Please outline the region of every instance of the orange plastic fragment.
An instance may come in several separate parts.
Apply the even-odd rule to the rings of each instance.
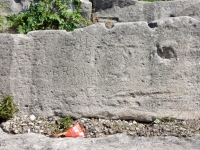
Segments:
[[[71,127],[71,128],[64,132],[53,135],[56,137],[63,136],[68,137],[81,138],[86,137],[86,134],[81,124],[78,122],[78,123]]]

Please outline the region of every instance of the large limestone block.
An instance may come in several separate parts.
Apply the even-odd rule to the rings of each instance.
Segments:
[[[199,51],[200,45],[200,22],[190,17],[173,17],[175,18],[162,19],[154,22],[148,25],[146,22],[117,23],[112,29],[107,29],[104,24],[96,24],[82,29],[78,29],[72,32],[60,31],[36,31],[30,32],[26,35],[16,35],[0,34],[0,50],[1,62],[0,91],[1,95],[12,94],[21,114],[32,114],[45,116],[56,115],[71,116],[76,118],[85,117],[93,117],[130,119],[134,119],[142,121],[151,121],[156,118],[165,117],[174,117],[180,119],[190,119],[194,118],[198,119],[200,115],[200,95],[199,91],[200,83],[200,64],[199,59],[200,55]]]
[[[152,149],[157,150],[168,150],[173,147],[173,149],[180,150],[186,149],[195,150],[199,150],[200,145],[199,141],[200,139],[200,135],[196,135],[191,137],[185,138],[181,138],[169,136],[161,137],[163,136],[153,137],[138,137],[134,138],[130,136],[123,134],[118,134],[100,138],[53,138],[45,137],[44,135],[32,133],[24,134],[11,135],[3,132],[0,127],[0,136],[3,138],[0,138],[0,144],[1,142],[0,149],[3,150],[10,150],[12,149],[25,150],[29,149],[34,150],[45,150],[49,149],[54,150],[64,150],[68,149],[73,150],[89,150],[87,149],[98,150],[106,149],[113,150],[132,150],[137,149],[148,150]]]
[[[81,0],[82,4],[81,3],[80,9],[82,10],[81,15],[85,18],[90,19],[91,18],[92,8],[92,3],[88,0]]]
[[[122,22],[127,22],[144,21],[151,22],[151,21],[159,19],[168,17],[189,16],[194,18],[200,20],[200,0],[185,0],[167,1],[147,2],[141,1],[129,0],[125,1],[117,0],[94,0],[93,4],[95,8],[96,12],[94,14],[95,17],[99,18],[99,21],[106,20],[104,19]],[[112,4],[106,4],[110,2]]]

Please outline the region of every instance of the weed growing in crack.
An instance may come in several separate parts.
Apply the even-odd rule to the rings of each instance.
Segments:
[[[0,101],[0,118],[2,119],[6,119],[6,120],[11,118],[15,115],[14,114],[18,112],[18,110],[15,105],[13,101],[13,98],[9,95],[7,96],[1,100]]]
[[[6,18],[1,14],[0,15],[0,31],[2,31],[3,33],[4,29],[4,28],[6,24],[5,22]],[[10,10],[10,8],[1,2],[0,3],[0,9],[5,10]]]
[[[166,118],[159,118],[155,119],[153,123],[157,124],[169,122],[174,122],[176,119],[168,117],[164,117]]]
[[[73,121],[71,117],[67,116],[67,117],[59,119],[57,122],[56,126],[51,126],[50,128],[54,130],[55,133],[63,132],[67,130],[73,125]]]
[[[15,15],[10,15],[6,17],[9,25],[13,28],[17,28],[18,32],[24,34],[30,31],[39,30],[44,30],[57,29],[61,30],[72,31],[77,28],[81,28],[91,24],[91,21],[88,20],[83,18],[80,13],[81,13],[80,6],[82,1],[78,0],[74,0],[73,3],[75,7],[75,8],[72,12],[71,7],[71,0],[43,0],[45,1],[40,1],[37,3],[31,2],[29,9],[27,12],[23,12],[18,15],[14,14]]]

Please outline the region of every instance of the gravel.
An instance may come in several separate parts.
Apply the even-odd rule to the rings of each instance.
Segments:
[[[87,136],[87,138],[98,138],[116,134],[121,133],[134,137],[146,137],[165,136],[186,137],[190,137],[196,134],[200,134],[200,120],[169,120],[169,119],[157,124],[153,123],[140,123],[134,120],[112,120],[104,119],[90,118],[92,119],[86,118],[82,118],[74,121],[74,123],[80,122],[84,128]],[[15,134],[34,133],[42,134],[48,137],[53,137],[54,133],[54,130],[58,120],[61,118],[57,116],[53,116],[46,118],[39,116],[29,115],[31,116],[26,115],[22,117],[15,117],[7,121],[0,124],[0,126],[3,130],[3,131],[11,134]],[[62,130],[59,131],[62,132]]]

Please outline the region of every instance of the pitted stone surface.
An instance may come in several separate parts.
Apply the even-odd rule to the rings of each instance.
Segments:
[[[92,3],[88,0],[81,0],[82,3],[80,8],[82,11],[81,15],[85,18],[90,19],[91,18],[92,8]]]
[[[28,8],[29,10],[30,0],[1,0],[1,3],[8,7],[8,9],[0,8],[0,13],[1,11],[5,13],[5,15],[10,14],[17,14],[22,11],[26,11]],[[34,1],[36,0],[32,0]]]
[[[123,7],[133,5],[138,1],[136,0],[90,0],[93,2],[93,6],[95,9],[95,11],[103,10],[114,7],[115,6]]]
[[[96,11],[94,14],[95,17],[99,18],[99,21],[105,21],[105,19],[120,22],[128,22],[145,21],[150,22],[159,19],[170,17],[189,16],[194,18],[200,20],[200,0],[184,0],[164,1],[150,2],[131,0],[122,1],[120,0],[94,0],[93,4]]]
[[[194,118],[199,119],[200,108],[199,97],[199,83],[200,67],[199,63],[200,31],[200,22],[190,17],[175,17],[173,18],[163,19],[153,22],[154,27],[150,28],[146,22],[126,23],[120,23],[115,25],[112,29],[108,29],[102,24],[96,24],[82,29],[78,29],[72,32],[60,31],[36,31],[30,32],[26,35],[15,35],[1,34],[0,39],[1,72],[0,81],[0,92],[3,96],[9,93],[14,96],[14,100],[20,110],[20,114],[30,114],[46,116],[56,115],[67,116],[71,116],[76,118],[87,117],[91,117],[117,119],[134,119],[140,121],[151,121],[156,118],[169,117],[173,117],[181,119],[190,119]]]

